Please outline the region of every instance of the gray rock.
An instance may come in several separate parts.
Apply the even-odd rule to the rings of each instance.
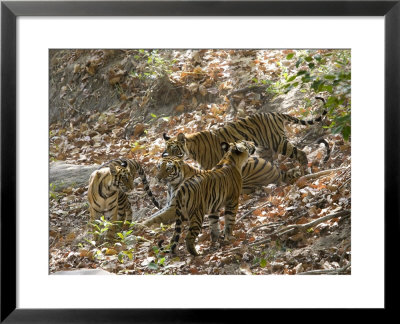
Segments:
[[[113,274],[109,272],[102,269],[81,269],[79,270],[64,271],[60,271],[50,274],[53,275],[113,275]]]
[[[50,163],[49,183],[52,184],[52,191],[60,191],[65,188],[72,187],[76,187],[87,186],[91,173],[95,170],[99,168],[99,165],[78,165],[68,164],[64,162],[60,161]]]

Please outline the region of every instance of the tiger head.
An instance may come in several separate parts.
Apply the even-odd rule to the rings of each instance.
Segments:
[[[156,176],[159,181],[166,183],[177,184],[181,182],[184,176],[182,170],[182,164],[184,163],[182,159],[175,156],[164,156],[161,160],[157,167],[158,170]]]
[[[164,132],[163,137],[166,142],[166,147],[163,153],[162,152],[162,157],[171,156],[175,156],[182,159],[183,158],[188,156],[189,154],[186,144],[186,138],[184,134],[183,133],[179,133],[176,139],[176,140],[171,139],[171,137],[167,136]]]
[[[228,163],[234,164],[240,171],[245,163],[246,163],[250,155],[254,154],[256,148],[253,142],[242,140],[237,142],[228,144],[229,143],[223,142],[221,144],[221,148],[226,152],[224,156],[218,165],[224,165]]]
[[[119,159],[121,160],[116,160],[111,162],[108,166],[110,170],[110,172],[113,177],[113,185],[118,188],[123,190],[124,191],[129,191],[133,189],[134,183],[133,185],[133,180],[134,174],[133,174],[128,162],[126,159]]]

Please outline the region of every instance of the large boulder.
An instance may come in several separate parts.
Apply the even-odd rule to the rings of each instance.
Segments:
[[[50,173],[49,182],[52,186],[52,190],[59,191],[65,188],[72,187],[78,187],[87,186],[91,173],[95,170],[99,168],[99,165],[80,165],[68,164],[62,161],[50,162]]]

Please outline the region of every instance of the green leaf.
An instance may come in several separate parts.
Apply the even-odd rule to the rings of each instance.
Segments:
[[[320,92],[320,90],[323,85],[323,81],[319,80],[316,80],[312,83],[311,88],[316,92]]]
[[[307,83],[312,81],[312,79],[309,73],[307,72],[302,78],[303,83]]]
[[[298,75],[293,75],[295,76],[291,76],[287,81],[288,82],[290,82],[294,80],[297,76]]]
[[[315,66],[315,64],[313,63],[309,63],[308,65],[310,69],[313,69]]]
[[[350,126],[344,126],[342,130],[342,134],[344,139],[345,139],[347,142],[349,138],[351,133],[351,129]]]
[[[267,260],[263,258],[261,258],[260,263],[259,263],[262,268],[266,267],[267,263]]]
[[[337,78],[336,77],[335,75],[325,75],[324,78],[329,80],[333,80]]]
[[[147,266],[149,268],[153,270],[157,270],[159,268],[157,264],[155,263],[153,262],[155,261],[151,261]]]
[[[122,239],[124,239],[124,235],[122,233],[118,232],[117,235]]]
[[[122,263],[124,262],[124,258],[122,257],[124,257],[124,253],[122,252],[121,251],[118,255],[118,261]]]
[[[314,59],[310,56],[309,56],[305,58],[305,61],[310,62]]]
[[[337,134],[342,132],[343,127],[342,125],[338,125],[338,126],[332,128],[332,130],[331,130],[333,134]]]
[[[287,61],[288,60],[292,59],[295,53],[289,53],[286,57]]]
[[[157,115],[156,115],[152,113],[151,112],[151,116],[154,118],[157,118]]]

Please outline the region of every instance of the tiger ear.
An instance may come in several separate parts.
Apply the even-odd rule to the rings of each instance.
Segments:
[[[235,149],[236,152],[241,153],[245,151],[245,147],[241,145],[235,145],[234,149]]]
[[[224,142],[221,143],[221,149],[222,147],[223,151],[227,152],[229,149],[230,145],[228,143]]]
[[[185,135],[183,133],[179,133],[177,137],[177,140],[184,143],[186,139]]]
[[[170,140],[170,137],[165,133],[163,133],[163,137],[165,141],[166,141]]]

